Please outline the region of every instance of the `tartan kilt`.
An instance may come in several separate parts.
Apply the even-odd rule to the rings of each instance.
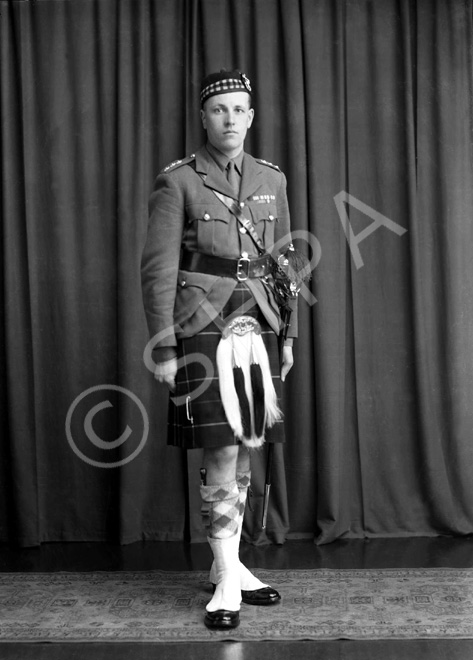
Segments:
[[[180,367],[176,376],[176,388],[170,399],[168,419],[168,444],[185,449],[227,446],[241,444],[228,423],[220,396],[216,358],[216,350],[221,337],[221,324],[214,321],[194,337],[178,340],[177,355]],[[256,318],[261,326],[263,340],[268,354],[273,383],[280,408],[281,400],[280,361],[278,343],[278,338],[265,319],[255,302],[244,314]],[[252,298],[252,294],[243,283],[238,283],[230,299],[219,315],[219,320],[224,321]],[[284,428],[281,420],[265,431],[265,440],[270,443],[284,442]]]

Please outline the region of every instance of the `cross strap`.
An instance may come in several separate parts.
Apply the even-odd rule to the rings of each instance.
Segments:
[[[253,224],[243,213],[242,209],[236,201],[229,197],[213,189],[211,190],[215,195],[230,211],[235,217],[240,224],[248,233],[253,242],[256,246],[260,254],[266,254],[266,249]],[[199,174],[199,175],[205,182],[205,175]]]

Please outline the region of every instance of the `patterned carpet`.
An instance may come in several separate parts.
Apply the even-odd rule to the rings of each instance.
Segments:
[[[240,627],[232,631],[210,631],[203,625],[204,607],[211,596],[206,572],[154,572],[0,574],[0,641],[120,641],[149,642],[233,640],[237,641],[278,640],[473,638],[473,569],[417,569],[323,570],[254,570],[260,579],[278,588],[283,596],[281,603],[271,607],[242,606]]]

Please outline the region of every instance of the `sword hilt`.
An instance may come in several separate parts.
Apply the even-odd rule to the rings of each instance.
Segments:
[[[265,484],[264,498],[263,503],[262,529],[265,529],[266,527],[267,518],[269,502],[269,496],[271,485],[269,484]]]

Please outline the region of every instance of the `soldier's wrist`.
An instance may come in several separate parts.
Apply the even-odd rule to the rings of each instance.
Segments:
[[[158,347],[153,350],[153,354],[155,362],[159,364],[162,363],[167,362],[177,357],[177,351],[175,347],[167,346],[165,347]]]

